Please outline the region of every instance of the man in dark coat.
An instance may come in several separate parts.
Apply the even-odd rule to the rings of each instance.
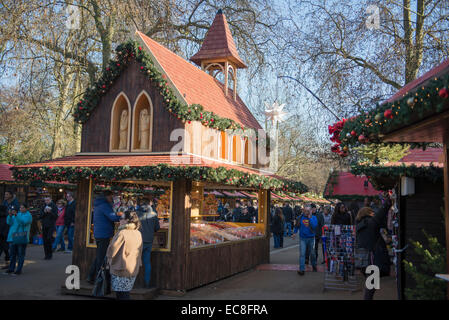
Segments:
[[[50,260],[52,257],[52,245],[54,240],[53,238],[53,234],[55,230],[55,224],[58,217],[58,209],[54,202],[52,201],[51,197],[48,196],[44,198],[44,204],[40,211],[39,218],[42,223],[42,233],[44,246],[45,260]]]
[[[94,235],[96,246],[96,257],[90,268],[87,281],[92,284],[94,283],[99,270],[103,264],[110,241],[114,234],[114,222],[119,222],[122,213],[115,214],[115,213],[112,207],[113,201],[113,193],[108,190],[104,191],[103,196],[94,200],[94,205],[93,221],[94,227]]]
[[[66,252],[71,252],[73,249],[74,232],[75,224],[75,218],[76,202],[73,196],[73,192],[67,192],[66,197],[67,201],[67,205],[65,210],[64,221],[65,226],[67,230],[68,236],[68,247]]]
[[[293,214],[293,210],[289,204],[287,203],[285,203],[283,209],[282,208],[284,218],[285,220],[285,225],[284,236],[291,236],[292,234],[292,230]]]
[[[4,200],[2,204],[3,205],[7,207],[7,212],[8,212],[10,207],[20,208],[19,203],[16,197],[12,191],[6,191],[4,195]]]
[[[9,247],[7,242],[7,238],[9,230],[9,226],[6,222],[8,214],[7,211],[7,207],[3,205],[0,205],[0,256],[4,251],[5,255],[5,262],[8,266],[9,256]]]
[[[232,221],[235,222],[239,222],[242,214],[242,211],[240,205],[242,204],[238,201],[236,201],[235,206],[232,213]]]
[[[137,212],[139,219],[141,223],[140,231],[142,235],[143,246],[142,257],[142,262],[144,266],[144,280],[146,288],[150,288],[151,272],[151,259],[152,245],[154,237],[154,233],[158,231],[160,228],[159,220],[156,211],[154,211],[152,206],[153,204],[151,200],[149,205],[143,205],[141,209]]]

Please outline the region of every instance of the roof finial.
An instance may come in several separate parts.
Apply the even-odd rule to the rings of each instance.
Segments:
[[[222,9],[219,9],[217,13],[217,16],[219,14],[223,14],[223,13]]]

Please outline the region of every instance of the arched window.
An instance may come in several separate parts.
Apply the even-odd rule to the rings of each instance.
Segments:
[[[152,150],[152,143],[153,121],[153,108],[151,100],[148,94],[144,91],[142,91],[137,98],[133,110],[133,126],[132,151],[148,151],[148,152]]]
[[[242,149],[241,137],[239,136],[233,136],[232,141],[232,161],[237,162],[241,162],[241,158],[242,152],[241,147]]]
[[[221,148],[220,153],[220,158],[223,159],[227,159],[227,137],[225,132],[223,131],[221,131],[220,136],[220,144]]]
[[[131,121],[131,105],[127,96],[122,92],[115,98],[111,112],[110,139],[110,152],[129,152],[130,133]]]
[[[249,155],[250,157],[249,148],[249,141],[248,137],[245,137],[244,140],[244,164],[249,165]]]

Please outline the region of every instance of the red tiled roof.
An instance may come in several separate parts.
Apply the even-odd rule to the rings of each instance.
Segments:
[[[220,10],[216,15],[214,20],[210,28],[207,33],[202,45],[200,49],[190,60],[201,66],[201,61],[215,59],[226,58],[235,63],[239,68],[246,68],[246,66],[240,58],[225,16]]]
[[[150,166],[164,163],[165,164],[175,166],[202,166],[215,168],[224,167],[227,169],[235,169],[246,173],[255,174],[261,174],[258,170],[220,162],[206,159],[192,155],[107,155],[76,155],[42,162],[16,166],[16,168],[50,167],[120,167],[128,165],[130,167]]]
[[[12,176],[12,171],[9,169],[13,166],[12,165],[6,164],[0,164],[0,181],[14,181],[13,177]]]
[[[228,118],[248,128],[261,129],[261,126],[238,95],[236,100],[233,99],[233,92],[230,88],[227,96],[225,94],[224,85],[210,75],[196,67],[160,44],[138,31],[137,35],[141,38],[155,58],[163,68],[167,76],[171,81],[189,105],[194,104],[199,104],[203,106],[205,110],[212,112],[221,117]]]
[[[431,162],[435,166],[443,168],[444,167],[443,158],[443,150],[440,148],[427,148],[426,150],[418,149],[410,149],[409,153],[397,162],[390,162],[385,164],[385,166],[399,166],[404,165],[409,166],[413,165],[418,166],[430,166]]]
[[[401,98],[414,89],[419,86],[423,84],[432,78],[440,76],[449,72],[449,58],[437,66],[430,70],[420,77],[410,82],[403,87],[390,98],[385,102],[391,102]]]
[[[336,184],[331,185],[333,186],[332,194],[329,194],[329,190],[331,186],[329,182],[328,185],[327,184],[324,194],[331,197],[334,196],[351,195],[370,196],[374,196],[380,194],[380,191],[375,190],[371,184],[366,177],[356,176],[349,172],[339,172],[336,180]],[[364,186],[365,181],[368,181],[368,186],[366,189]]]

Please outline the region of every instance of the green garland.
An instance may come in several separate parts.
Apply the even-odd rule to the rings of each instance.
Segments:
[[[393,102],[385,103],[381,105],[377,104],[375,108],[368,112],[339,122],[340,126],[329,126],[329,133],[334,135],[331,140],[338,143],[333,146],[333,151],[339,153],[343,156],[347,155],[349,146],[357,146],[361,144],[372,143],[380,143],[383,135],[398,129],[412,124],[422,119],[442,112],[449,109],[449,73],[438,78],[434,78],[427,83],[426,86],[422,86],[416,90],[416,92],[408,93],[401,98]],[[412,143],[410,147],[414,148],[419,147],[424,149],[427,143]]]
[[[12,168],[14,179],[27,181],[42,180],[64,181],[75,182],[85,179],[92,179],[96,181],[118,182],[124,179],[167,181],[173,181],[182,178],[199,181],[207,181],[215,183],[222,183],[228,185],[256,188],[289,191],[299,193],[303,193],[308,190],[307,186],[300,182],[285,180],[286,181],[262,175],[245,173],[235,169],[227,169],[223,167],[215,168],[195,166],[172,166],[164,164],[160,164],[153,166],[131,167],[127,166],[119,167],[101,167],[97,168],[81,167],[50,167],[28,168]]]
[[[194,121],[199,121],[204,125],[211,128],[223,131],[227,129],[237,129],[246,130],[243,126],[230,119],[221,117],[212,112],[205,111],[203,105],[195,104],[189,106],[180,102],[170,87],[166,76],[161,74],[154,65],[150,55],[143,50],[136,41],[129,41],[120,45],[116,48],[117,58],[110,61],[108,67],[105,68],[101,76],[92,87],[87,89],[82,100],[77,105],[73,114],[75,121],[82,124],[86,122],[99,103],[101,98],[108,90],[126,68],[130,62],[134,60],[138,62],[141,72],[146,75],[151,82],[159,91],[164,100],[164,105],[167,110],[184,123]]]
[[[420,178],[428,180],[434,183],[443,182],[443,168],[437,167],[432,164],[429,166],[414,166],[416,165],[408,166],[403,165],[401,166],[395,166],[391,167],[381,166],[365,165],[353,164],[351,167],[351,173],[355,175],[366,175],[369,180],[374,187],[379,190],[386,190],[391,189],[401,176],[405,176],[413,178]]]

